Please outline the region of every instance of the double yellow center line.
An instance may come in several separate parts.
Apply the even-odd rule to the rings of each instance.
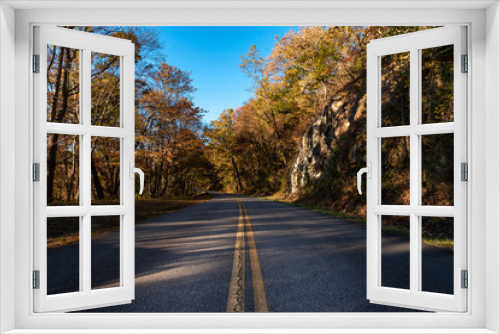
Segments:
[[[239,209],[238,226],[236,238],[233,266],[226,312],[244,312],[245,296],[245,234],[248,241],[248,245],[249,251],[252,276],[252,284],[255,308],[255,312],[268,312],[267,298],[254,236],[247,210],[242,202],[237,199]]]

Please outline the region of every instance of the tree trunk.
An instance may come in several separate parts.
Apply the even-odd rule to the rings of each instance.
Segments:
[[[49,203],[53,201],[53,192],[55,171],[57,162],[56,160],[57,152],[57,148],[58,134],[49,134],[49,140],[47,150],[48,154],[47,159],[47,202]],[[58,99],[60,88],[60,84],[63,70],[64,56],[63,47],[59,54],[59,59],[57,67],[56,78],[55,84],[50,110],[50,118],[53,122],[56,118],[58,106]],[[50,82],[50,71],[47,74],[47,81]],[[57,57],[57,52],[55,52],[53,57]]]
[[[99,174],[95,163],[93,155],[91,158],[91,168],[92,182],[94,186],[95,194],[98,200],[103,200],[104,198],[104,192],[99,180]]]
[[[64,120],[64,116],[68,113],[69,90],[68,92],[69,84],[69,76],[71,65],[73,59],[70,54],[70,49],[66,48],[61,48],[61,58],[58,67],[56,79],[56,86],[52,100],[51,113],[51,120],[60,123]],[[47,201],[50,202],[53,200],[53,192],[55,172],[56,166],[57,164],[58,134],[53,134],[49,137],[47,164]],[[59,111],[57,111],[59,90],[59,84],[61,81],[62,76],[61,91],[61,107]],[[66,57],[66,62],[63,61]]]
[[[169,184],[169,169],[167,164],[167,166],[164,178],[165,178],[165,182],[162,188],[161,194],[163,197],[166,192],[167,192]]]
[[[231,161],[236,174],[237,179],[237,183],[238,191],[242,191],[243,189],[243,188],[240,177],[238,168],[234,160],[234,157],[231,157]]]
[[[76,147],[76,137],[75,135],[73,140],[72,161],[72,168],[68,179],[69,179],[68,189],[67,194],[67,201],[69,201],[75,198],[73,194],[75,177],[76,165],[77,164],[76,159],[77,152]]]

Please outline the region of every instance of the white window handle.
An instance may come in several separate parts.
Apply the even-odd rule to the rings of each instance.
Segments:
[[[130,176],[131,179],[134,179],[135,173],[139,174],[140,178],[140,190],[139,194],[142,195],[144,188],[144,173],[141,169],[137,168],[134,167],[134,162],[130,162],[129,166]]]
[[[367,178],[371,178],[371,162],[367,162],[367,167],[363,168],[360,169],[357,173],[357,187],[359,194],[362,194],[361,185],[362,182],[361,177],[363,173],[367,173]]]

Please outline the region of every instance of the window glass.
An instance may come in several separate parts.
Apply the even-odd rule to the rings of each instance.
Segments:
[[[454,45],[435,47],[421,50],[422,86],[422,124],[445,122],[453,122],[454,117]]]
[[[55,218],[47,218],[47,295],[66,293],[80,291],[80,217],[57,217]]]
[[[92,289],[100,289],[120,286],[120,274],[121,266],[120,253],[121,243],[120,234],[121,216],[94,216],[91,218],[92,226],[92,237],[91,250],[92,254],[91,261]]]
[[[399,137],[381,138],[382,162],[381,160],[382,196],[382,204],[387,205],[410,205],[410,142],[409,136]]]
[[[381,57],[381,120],[381,126],[385,127],[392,126],[410,125],[410,52],[405,52],[396,54],[388,55]]]
[[[52,45],[47,45],[47,121],[60,123],[79,124],[80,122],[80,50]]]
[[[92,71],[91,90],[92,94],[91,105],[91,124],[99,126],[111,126],[116,127],[120,126],[120,109],[121,105],[120,74],[120,57],[96,52],[92,52]]]
[[[381,282],[381,286],[402,289],[410,289],[410,217],[406,216],[382,216],[381,219]]]

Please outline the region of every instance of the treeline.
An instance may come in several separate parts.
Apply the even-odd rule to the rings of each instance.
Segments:
[[[363,197],[355,194],[355,174],[366,162],[366,46],[370,40],[425,29],[429,27],[303,27],[290,31],[277,40],[270,56],[262,57],[255,45],[241,58],[241,68],[253,81],[252,98],[239,108],[224,110],[218,119],[205,127],[202,122],[204,110],[193,104],[192,95],[196,89],[188,73],[168,63],[155,29],[146,27],[78,27],[77,29],[130,40],[136,44],[136,165],[146,173],[146,194],[152,197],[169,196],[187,196],[207,189],[267,195],[278,194],[318,204],[340,211],[363,214]],[[49,122],[80,123],[80,104],[79,51],[51,45],[48,50],[48,96],[47,117]],[[424,50],[422,54],[422,115],[424,123],[450,121],[453,117],[452,93],[453,51],[450,47]],[[74,202],[79,199],[79,136],[49,134],[47,138],[47,193],[49,203]],[[429,154],[423,156],[423,202],[435,205],[448,205],[453,202],[452,173],[452,149],[453,135],[439,137],[428,136],[423,139],[423,147]],[[120,126],[119,88],[120,64],[116,56],[92,53],[92,125]],[[388,126],[406,124],[409,120],[409,54],[383,57],[382,97],[383,123]],[[120,191],[120,143],[115,138],[92,138],[92,201],[117,201]],[[405,137],[383,141],[383,194],[386,204],[407,203],[409,196],[409,142]],[[311,157],[321,157],[320,164]]]
[[[303,27],[289,32],[277,40],[270,56],[262,57],[255,45],[242,58],[241,69],[254,80],[253,96],[242,108],[225,110],[205,131],[208,143],[207,151],[219,177],[220,187],[227,190],[258,194],[279,194],[341,211],[363,215],[364,197],[357,196],[355,176],[357,171],[366,165],[366,47],[370,40],[426,29],[432,27]],[[452,97],[453,49],[445,48],[424,50],[422,70],[424,76],[422,93],[424,123],[452,121],[453,113]],[[449,205],[452,201],[452,153],[453,135],[436,138],[428,136],[422,140],[428,154],[423,159],[423,200],[436,205]],[[382,61],[383,69],[383,120],[385,126],[409,124],[409,53],[385,57]],[[409,142],[405,137],[398,140],[385,140],[383,144],[383,196],[389,204],[407,202],[409,195]],[[314,161],[301,161],[306,165],[301,172],[305,182],[295,187],[291,174],[299,156],[308,148],[310,155],[327,160],[319,168]],[[313,138],[318,134],[329,134],[327,138]],[[307,148],[311,141],[318,144]],[[320,123],[319,118],[329,121]]]
[[[207,132],[213,150],[217,152],[218,159],[213,162],[222,174],[223,186],[230,189],[267,194],[286,191],[290,167],[301,145],[302,137],[314,120],[329,103],[333,96],[345,89],[355,95],[365,94],[366,58],[366,44],[372,39],[391,34],[392,28],[374,27],[303,27],[296,30],[291,30],[276,42],[271,54],[267,57],[260,56],[256,46],[252,46],[246,55],[242,56],[241,69],[254,81],[253,96],[243,107],[236,110],[226,110]]]
[[[131,40],[136,46],[135,62],[136,70],[135,95],[136,111],[135,115],[136,129],[136,165],[146,173],[146,194],[153,197],[166,196],[184,196],[196,193],[198,188],[206,188],[212,168],[204,153],[202,118],[204,111],[193,104],[192,93],[196,90],[188,73],[169,64],[160,44],[157,30],[149,27],[67,27],[83,31]],[[80,92],[80,51],[54,45],[47,48],[47,90],[48,94],[47,121],[51,122],[79,124],[81,119]],[[80,136],[47,134],[47,198],[49,206],[63,202],[72,203],[79,201],[80,174]],[[91,125],[120,127],[120,61],[116,56],[92,52],[92,66]],[[93,137],[91,166],[93,203],[118,201],[120,192],[120,164],[120,140],[115,138]]]

